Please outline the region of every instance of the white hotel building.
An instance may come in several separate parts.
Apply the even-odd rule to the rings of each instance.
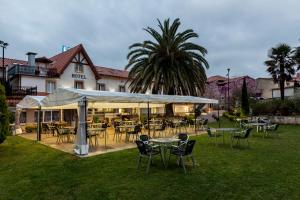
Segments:
[[[116,92],[128,92],[128,84],[125,83],[128,79],[128,71],[98,66],[94,65],[87,53],[82,44],[76,46],[51,57],[36,57],[37,53],[27,52],[28,60],[23,60],[4,58],[4,69],[1,61],[0,65],[0,80],[2,77],[2,70],[6,70],[6,80],[10,81],[11,88],[8,92],[7,97],[8,104],[13,111],[16,105],[25,95],[32,95],[45,96],[50,93],[51,93],[57,88],[74,88],[90,90],[98,90]],[[22,113],[21,118],[23,122],[29,122],[36,121],[36,112],[32,110],[32,112]],[[57,119],[60,115],[59,111],[44,111],[45,120],[50,121]],[[71,114],[65,111],[66,116]]]
[[[36,57],[36,53],[29,52],[27,53],[28,59],[27,61],[7,58],[5,58],[5,67],[7,79],[10,82],[15,95],[19,91],[33,91],[38,95],[46,95],[52,92],[57,88],[75,88],[91,90],[99,90],[117,92],[117,91],[122,92],[128,91],[128,88],[126,84],[128,77],[128,71],[109,68],[94,65],[87,53],[82,44],[76,46],[58,54],[48,58],[46,57]],[[3,71],[2,62],[1,64],[1,68]]]

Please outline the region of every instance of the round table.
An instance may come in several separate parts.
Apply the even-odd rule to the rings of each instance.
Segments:
[[[223,142],[224,145],[224,134],[225,132],[229,132],[229,133],[233,134],[233,131],[236,131],[240,129],[238,128],[211,128],[211,131],[220,132],[222,132]]]
[[[171,138],[158,138],[150,139],[151,142],[158,144],[160,144],[160,146],[164,162],[165,164],[166,151],[167,147],[173,144],[174,143],[178,142],[181,140],[177,138],[173,138],[173,137]],[[166,165],[165,166],[166,168]]]
[[[257,131],[256,129],[257,133],[259,131],[259,127],[263,127],[267,125],[267,123],[255,122],[251,122],[253,123],[249,123],[246,125],[252,126],[256,126]]]

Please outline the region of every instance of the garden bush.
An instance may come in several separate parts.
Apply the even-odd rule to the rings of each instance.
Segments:
[[[30,125],[26,125],[25,128],[26,133],[31,133],[37,129],[37,126],[32,124],[28,124]]]
[[[300,113],[300,98],[289,98],[291,99],[286,99],[283,101],[279,99],[263,100],[255,101],[251,103],[252,113],[252,114],[256,116],[259,115],[278,115],[282,116],[299,115]]]

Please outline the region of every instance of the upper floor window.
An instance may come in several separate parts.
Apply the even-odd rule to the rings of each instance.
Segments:
[[[83,81],[75,81],[74,84],[74,88],[79,89],[84,89],[84,85]]]
[[[123,85],[119,85],[119,92],[125,92],[125,86]]]
[[[84,73],[84,71],[83,64],[81,63],[76,63],[75,66],[75,72],[78,73]]]
[[[97,90],[104,91],[106,90],[105,85],[104,83],[97,83]]]
[[[49,93],[53,93],[56,88],[56,82],[54,81],[46,81],[46,92]]]

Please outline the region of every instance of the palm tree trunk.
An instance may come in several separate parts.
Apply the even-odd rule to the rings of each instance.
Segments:
[[[284,76],[284,65],[281,61],[280,68],[280,77],[279,84],[280,90],[281,100],[284,100],[285,96],[285,92],[284,83],[285,83]]]

